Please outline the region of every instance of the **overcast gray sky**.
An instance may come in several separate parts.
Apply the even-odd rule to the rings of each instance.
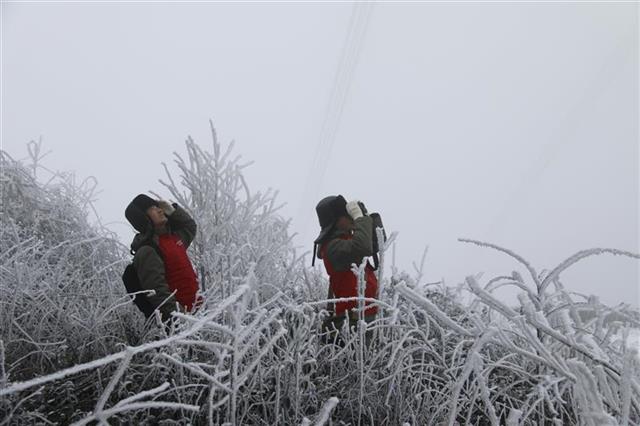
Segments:
[[[484,279],[520,268],[500,253],[456,242],[460,236],[496,243],[518,252],[540,270],[553,267],[580,249],[605,246],[639,253],[639,52],[638,3],[379,3],[369,9],[359,49],[350,52],[351,78],[331,150],[321,134],[337,71],[346,69],[339,59],[351,25],[353,5],[345,3],[2,3],[2,148],[16,158],[25,157],[27,141],[43,137],[44,148],[52,151],[45,163],[57,170],[74,170],[79,177],[96,176],[102,191],[97,205],[101,218],[128,243],[133,233],[123,219],[123,209],[135,194],[151,189],[163,193],[156,179],[164,177],[160,162],[170,162],[174,151],[182,152],[187,134],[204,146],[210,146],[208,120],[212,118],[222,141],[237,140],[236,151],[256,163],[245,172],[251,189],[279,189],[280,200],[288,203],[281,214],[293,218],[292,231],[300,233],[297,243],[309,250],[318,230],[314,208],[319,197],[338,193],[363,200],[371,210],[380,211],[389,230],[398,231],[397,264],[408,271],[429,244],[425,280],[456,284],[470,274],[485,272]],[[577,264],[562,276],[566,286],[575,291],[598,294],[604,302],[639,304],[639,263],[621,257],[598,257]],[[325,161],[313,167],[318,146],[323,147]]]

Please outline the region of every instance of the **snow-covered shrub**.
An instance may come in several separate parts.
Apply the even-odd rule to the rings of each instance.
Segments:
[[[198,236],[193,245],[192,251],[194,260],[197,265],[202,286],[212,300],[230,295],[252,267],[261,282],[259,293],[267,298],[280,290],[292,291],[296,289],[302,290],[301,258],[291,244],[292,235],[288,231],[289,222],[276,213],[281,206],[276,199],[278,193],[271,190],[264,192],[251,192],[241,171],[251,163],[241,163],[241,156],[233,154],[233,141],[224,149],[218,140],[214,127],[211,122],[212,144],[212,153],[198,146],[189,136],[186,142],[187,158],[175,153],[175,164],[180,173],[179,184],[165,164],[166,180],[160,181],[180,205],[186,206],[198,224]]]
[[[15,299],[38,304],[37,315],[48,315],[50,301],[70,297],[69,317],[57,325],[68,328],[84,358],[74,358],[72,363],[49,364],[56,350],[62,351],[59,340],[46,340],[35,320],[22,308],[3,315],[0,357],[0,408],[10,422],[54,421],[87,423],[144,424],[394,424],[640,424],[640,391],[637,349],[628,344],[630,333],[640,330],[639,312],[627,306],[607,307],[593,297],[581,297],[565,290],[560,280],[561,271],[587,256],[606,253],[639,258],[634,254],[600,248],[581,252],[542,275],[518,255],[495,245],[465,240],[509,254],[528,271],[526,279],[516,272],[481,283],[471,275],[466,282],[466,291],[473,296],[468,304],[460,295],[462,287],[455,289],[423,283],[420,266],[415,277],[380,267],[380,315],[366,330],[363,322],[357,330],[342,329],[342,345],[326,344],[322,328],[327,280],[319,269],[305,268],[291,244],[287,221],[277,215],[276,193],[252,193],[244,181],[239,157],[232,157],[232,145],[224,151],[213,130],[212,153],[187,139],[185,156],[176,154],[177,178],[167,168],[163,182],[174,199],[190,211],[199,223],[199,233],[190,249],[204,289],[206,304],[193,315],[178,314],[172,331],[156,326],[148,335],[121,324],[142,319],[120,300],[119,272],[123,266],[121,248],[115,244],[103,264],[87,250],[81,260],[65,249],[67,232],[50,233],[59,227],[28,222],[52,237],[49,246],[31,239],[31,229],[11,224],[15,236],[2,236],[2,245],[34,267],[21,269],[31,288],[46,287],[46,299],[28,299],[35,289]],[[48,269],[36,262],[43,258],[68,276],[62,288],[47,285],[51,272],[27,272]],[[118,280],[117,289],[87,308],[77,308],[89,290],[105,289]],[[7,202],[16,203],[25,187],[49,193],[51,188],[25,176]],[[506,284],[519,290],[518,306],[505,305],[493,292]],[[74,223],[80,223],[77,244],[84,244],[88,234],[82,202],[75,201]],[[11,307],[16,286],[3,284],[1,302]],[[2,274],[18,277],[14,259],[3,257]],[[76,321],[93,318],[88,331],[72,329]],[[26,356],[43,364],[29,371],[19,358]],[[56,196],[39,207],[42,211],[58,211]],[[5,326],[16,323],[29,334],[22,337],[18,328],[5,335]],[[385,264],[384,253],[393,241],[393,234],[381,253],[381,265]],[[30,171],[12,162],[13,167],[28,177]],[[25,369],[23,377],[16,376],[17,365]],[[90,289],[80,285],[93,277]],[[72,294],[64,293],[67,285],[75,290]],[[362,265],[353,271],[361,277]]]
[[[3,351],[2,382],[6,383],[29,379],[116,352],[128,333],[140,334],[133,309],[111,309],[126,300],[120,278],[125,252],[112,233],[88,222],[95,186],[92,179],[77,183],[73,175],[52,173],[40,166],[40,145],[32,142],[28,147],[33,160],[28,166],[14,160],[4,151],[0,152],[0,180],[2,187],[0,210],[0,337]],[[43,411],[34,413],[34,419],[41,415],[61,421],[80,404],[83,392],[95,386],[95,373],[80,381],[61,383],[62,388],[47,388],[21,405],[27,413],[35,404],[42,404]],[[36,178],[37,172],[46,174],[44,184]]]

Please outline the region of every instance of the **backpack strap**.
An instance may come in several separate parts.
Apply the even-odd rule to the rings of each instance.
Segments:
[[[315,259],[317,254],[317,249],[318,245],[316,244],[314,244],[313,253],[312,261],[312,265],[310,266],[314,267],[315,263]]]
[[[379,266],[379,260],[378,253],[376,252],[371,256],[373,257],[374,267],[374,268],[372,269],[377,270]]]
[[[155,251],[158,255],[163,261],[164,263],[164,257],[161,251],[159,246],[152,240],[145,244],[146,245],[151,246]]]

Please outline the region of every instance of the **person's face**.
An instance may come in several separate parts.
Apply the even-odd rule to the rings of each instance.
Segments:
[[[353,223],[353,219],[347,216],[340,216],[336,221],[336,228],[341,231],[348,231],[352,230],[354,226]]]
[[[152,223],[155,228],[159,228],[165,225],[168,220],[163,210],[159,207],[155,206],[150,206],[146,211],[147,216],[149,217]]]

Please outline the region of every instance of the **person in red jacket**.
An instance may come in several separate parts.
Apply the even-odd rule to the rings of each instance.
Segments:
[[[201,303],[201,299],[197,294],[199,287],[196,274],[187,253],[187,249],[196,235],[197,225],[185,210],[176,204],[171,204],[163,200],[155,200],[144,194],[138,194],[125,209],[125,217],[138,232],[131,243],[131,251],[134,255],[133,264],[139,279],[141,287],[145,290],[154,290],[155,294],[146,296],[153,308],[159,309],[164,320],[170,318],[170,313],[178,308],[184,312],[190,312]]]
[[[358,296],[358,278],[352,271],[352,264],[360,266],[365,258],[374,255],[373,226],[371,217],[367,215],[363,204],[357,201],[346,202],[342,195],[326,197],[319,202],[316,209],[321,228],[320,234],[314,242],[314,260],[317,252],[317,257],[323,260],[330,281],[328,299],[347,298],[354,298]],[[359,318],[358,308],[359,302],[354,299],[329,303],[327,309],[331,315],[324,325],[325,329],[341,329],[347,317],[351,326],[356,326]],[[378,281],[371,264],[367,261],[364,272],[364,297],[374,299],[378,297]],[[374,320],[378,309],[372,302],[365,302],[363,307],[364,321],[369,322]]]

